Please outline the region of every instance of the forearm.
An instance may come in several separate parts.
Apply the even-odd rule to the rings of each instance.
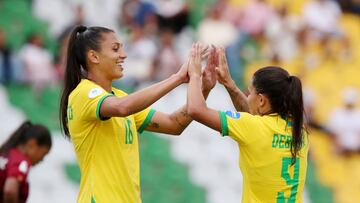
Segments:
[[[201,85],[200,76],[193,76],[195,77],[191,77],[190,80],[188,89],[188,93],[187,104],[188,105],[187,109],[192,118],[196,120],[197,114],[199,111],[200,113],[202,108],[206,108],[206,104],[204,96],[202,94],[201,89]]]
[[[189,114],[188,115],[187,106],[185,105],[183,106],[171,114],[170,117],[173,122],[172,126],[176,126],[176,130],[177,134],[181,134],[184,130],[193,120]],[[203,88],[202,92],[203,98],[206,100],[209,94],[210,90],[204,90]]]
[[[14,177],[10,177],[8,178],[7,178],[4,184],[3,195],[3,202],[6,203],[18,203],[19,201],[19,184],[16,178]]]
[[[221,124],[218,111],[208,108],[205,101],[205,98],[202,96],[200,88],[201,84],[200,80],[196,77],[192,77],[189,84],[188,91],[188,114],[195,120],[211,128],[220,132],[221,130]]]
[[[249,110],[247,99],[246,95],[238,88],[233,80],[230,81],[230,82],[224,85],[231,98],[233,104],[235,108],[238,112],[248,112]]]
[[[138,112],[146,108],[155,102],[170,91],[182,83],[180,79],[174,75],[171,76],[171,77],[167,79],[141,90],[131,94],[123,98],[118,104],[118,108],[126,108],[126,113],[124,114],[130,115],[134,113]]]

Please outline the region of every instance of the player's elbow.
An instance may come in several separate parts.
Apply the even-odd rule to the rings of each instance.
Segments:
[[[126,117],[132,114],[131,109],[132,107],[131,102],[126,99],[114,97],[109,97],[105,99],[101,105],[100,112],[101,116],[106,117]]]
[[[199,118],[201,118],[202,113],[202,109],[201,107],[197,107],[193,105],[189,105],[187,111],[190,116],[195,120],[199,120]]]
[[[167,134],[169,134],[175,136],[180,136],[184,129],[184,128],[185,127],[180,124],[179,123],[174,116],[170,116],[169,118],[171,119],[171,123],[172,123],[170,126],[169,131],[168,129]]]
[[[189,104],[187,108],[187,111],[188,115],[192,117],[193,119],[194,117],[194,116],[196,113],[196,108],[195,108],[191,105]]]
[[[118,108],[118,113],[119,117],[126,117],[130,115],[130,113],[128,109],[124,108],[120,108],[119,110]]]
[[[179,127],[175,129],[171,132],[171,135],[176,136],[180,136],[182,133],[184,129]]]
[[[168,133],[166,133],[172,136],[180,136],[182,131],[181,132],[177,131],[173,131]]]
[[[130,108],[125,105],[120,105],[116,108],[117,110],[117,116],[122,117],[126,117],[130,115],[131,114],[130,109]]]

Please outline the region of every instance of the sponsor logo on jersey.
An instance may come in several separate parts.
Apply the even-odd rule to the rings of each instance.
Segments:
[[[226,115],[230,117],[235,119],[239,119],[240,117],[240,113],[235,111],[226,111]]]
[[[4,157],[0,157],[0,169],[3,170],[6,168],[6,164],[8,163],[8,159]]]
[[[88,95],[89,98],[91,99],[96,97],[100,95],[103,91],[101,88],[94,88],[92,89],[91,89]]]
[[[25,160],[21,162],[18,168],[20,172],[25,173],[23,174],[27,173],[28,169],[28,164]]]

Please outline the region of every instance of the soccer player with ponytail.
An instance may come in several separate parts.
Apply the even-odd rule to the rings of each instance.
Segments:
[[[77,26],[72,32],[69,40],[67,62],[65,73],[65,82],[60,105],[60,121],[65,135],[70,138],[74,146],[81,173],[80,189],[77,203],[117,203],[121,202],[141,203],[140,186],[138,136],[143,130],[178,135],[188,126],[192,119],[187,113],[185,105],[171,114],[167,114],[151,109],[149,106],[176,87],[188,81],[188,63],[184,64],[177,73],[162,81],[151,86],[128,95],[124,92],[111,86],[113,81],[123,76],[123,63],[126,58],[126,54],[122,43],[117,37],[114,31],[103,27],[93,27]],[[205,98],[216,83],[215,74],[208,72],[209,68],[205,68],[203,75],[202,93]],[[216,54],[212,51],[207,67],[215,66],[214,58]]]
[[[230,76],[223,47],[219,51],[219,65],[215,69],[218,81],[226,87],[237,111],[217,111],[207,107],[204,99],[201,95],[201,86],[200,47],[197,43],[192,49],[190,64],[188,69],[190,78],[188,90],[188,113],[195,120],[219,132],[224,136],[229,136],[238,143],[239,151],[239,163],[243,178],[243,203],[261,202],[272,203],[289,203],[302,202],[302,194],[305,182],[307,162],[308,144],[307,135],[303,121],[304,112],[301,82],[298,77],[289,75],[287,71],[279,67],[264,67],[255,72],[248,88],[248,97],[238,89]]]

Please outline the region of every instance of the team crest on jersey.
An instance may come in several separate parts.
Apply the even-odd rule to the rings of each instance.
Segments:
[[[8,163],[8,159],[4,157],[0,157],[0,169],[3,170],[6,168],[6,164]]]
[[[88,95],[89,98],[91,99],[96,97],[100,95],[103,91],[101,88],[94,88],[92,89],[91,89]]]
[[[226,115],[230,117],[235,119],[239,119],[240,117],[240,113],[239,112],[231,111],[226,111]]]
[[[18,168],[20,172],[25,173],[23,174],[27,173],[28,169],[28,163],[26,161],[22,161],[19,166]]]

